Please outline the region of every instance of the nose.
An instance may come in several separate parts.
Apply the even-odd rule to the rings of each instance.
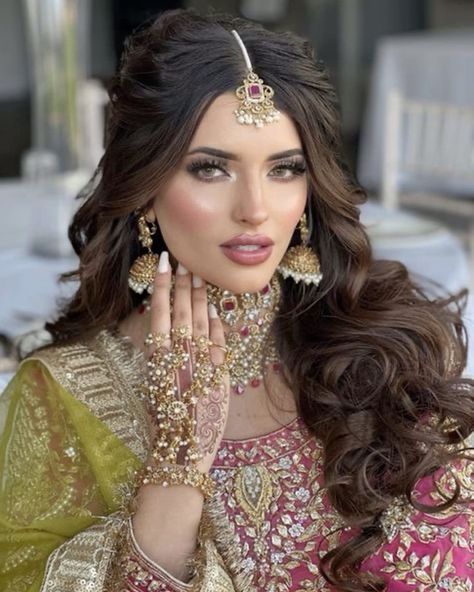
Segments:
[[[236,190],[236,204],[234,208],[234,218],[240,223],[245,222],[252,225],[258,226],[265,222],[268,217],[268,209],[262,181],[256,175],[241,180],[237,185]]]

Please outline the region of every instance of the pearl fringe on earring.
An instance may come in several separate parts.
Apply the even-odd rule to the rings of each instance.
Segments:
[[[309,235],[306,218],[306,213],[303,213],[299,223],[299,229],[302,243],[288,249],[276,270],[286,279],[291,277],[297,284],[301,281],[308,285],[310,284],[318,286],[323,276],[320,269],[320,261],[313,249],[306,245]]]

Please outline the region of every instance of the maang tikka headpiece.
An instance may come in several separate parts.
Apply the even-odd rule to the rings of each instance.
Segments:
[[[232,32],[238,42],[243,54],[248,70],[248,74],[243,80],[244,84],[236,89],[235,93],[240,102],[239,108],[234,111],[239,123],[244,124],[255,124],[256,127],[262,127],[264,123],[270,123],[279,119],[280,113],[274,106],[271,99],[274,94],[274,90],[269,86],[263,83],[263,81],[254,71],[248,53],[242,40],[236,30],[232,30]]]

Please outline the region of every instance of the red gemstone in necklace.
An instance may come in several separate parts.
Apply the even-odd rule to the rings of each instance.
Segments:
[[[144,313],[146,309],[146,308],[145,304],[141,303],[143,304],[140,304],[138,308],[138,312],[140,315],[144,314]]]
[[[262,289],[261,293],[264,295],[268,293],[270,289],[270,285],[268,284]]]
[[[241,395],[244,393],[245,389],[245,388],[243,385],[239,384],[235,386],[233,390],[237,395]]]
[[[261,382],[260,379],[256,378],[255,378],[250,382],[251,386],[256,388],[256,387],[260,386]]]
[[[224,300],[223,303],[223,309],[227,311],[234,310],[235,308],[235,302],[232,300]]]
[[[240,329],[240,333],[243,337],[247,337],[249,334],[249,330],[248,326],[244,326]]]

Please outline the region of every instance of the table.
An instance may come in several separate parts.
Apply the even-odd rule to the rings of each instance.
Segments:
[[[417,274],[422,283],[424,279],[436,281],[449,291],[455,292],[469,285],[469,268],[468,259],[460,240],[449,230],[438,222],[421,217],[411,212],[400,210],[388,211],[378,202],[374,200],[368,200],[361,208],[361,222],[365,225],[370,237],[375,257],[398,260],[405,264],[412,274]]]
[[[385,37],[378,42],[365,116],[362,126],[357,169],[359,180],[367,188],[373,191],[379,189],[382,175],[383,140],[385,132],[385,110],[389,93],[395,89],[408,98],[448,102],[456,105],[474,107],[474,28],[465,29],[421,32]],[[474,195],[474,179],[464,179],[457,179],[452,189],[459,194]]]

